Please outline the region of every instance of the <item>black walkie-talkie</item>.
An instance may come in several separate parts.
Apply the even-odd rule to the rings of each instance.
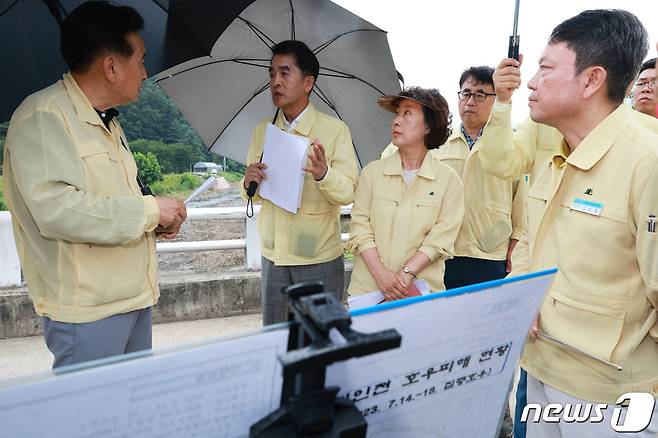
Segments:
[[[248,197],[246,209],[246,215],[248,218],[252,218],[254,213],[253,206],[253,198],[258,188],[258,183],[255,181],[251,181],[246,189],[246,193]],[[274,126],[279,113],[279,108],[277,108],[274,116],[272,122]],[[258,163],[262,162],[263,156],[262,152]],[[251,207],[251,212],[249,211]]]
[[[251,181],[247,189],[246,193],[248,197],[253,197],[255,194],[258,187],[258,183],[254,181]],[[279,109],[278,107],[272,120],[272,124],[275,125],[277,117],[278,117]],[[258,163],[262,162],[263,154],[262,152]]]

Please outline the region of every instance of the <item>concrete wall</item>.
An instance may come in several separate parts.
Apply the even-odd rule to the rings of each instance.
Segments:
[[[246,314],[259,313],[261,308],[260,291],[260,272],[235,272],[230,274],[206,275],[192,275],[161,278],[160,284],[161,296],[153,311],[153,323],[159,323],[225,317]],[[18,337],[39,335],[42,333],[41,318],[35,314],[27,288],[15,288],[13,289],[0,289],[0,339]],[[351,265],[346,272],[346,284],[348,284],[351,272]]]

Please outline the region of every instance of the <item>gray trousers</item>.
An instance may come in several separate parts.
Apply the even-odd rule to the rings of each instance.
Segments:
[[[150,349],[152,345],[152,318],[151,307],[113,316],[89,323],[71,323],[55,321],[43,316],[43,324],[44,338],[47,346],[54,356],[53,369],[56,368],[133,352]]]
[[[267,258],[262,257],[261,276],[261,294],[263,318],[263,326],[287,321],[287,298],[282,292],[283,287],[302,282],[316,281],[324,283],[324,292],[333,292],[341,302],[344,296],[345,283],[344,257],[341,256],[335,260],[311,265],[289,266],[277,266]]]

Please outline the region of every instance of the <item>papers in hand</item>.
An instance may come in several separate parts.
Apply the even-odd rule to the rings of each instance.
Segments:
[[[348,306],[350,310],[355,310],[361,308],[373,306],[384,302],[385,298],[384,294],[380,290],[365,294],[353,297],[348,299]],[[409,290],[411,296],[427,295],[430,291],[428,283],[424,280],[415,280]]]
[[[184,202],[184,204],[186,204],[197,197],[210,188],[216,183],[216,179],[214,176],[210,176],[207,180],[192,193]]]
[[[260,183],[259,195],[295,215],[301,203],[304,174],[303,168],[307,158],[307,149],[310,142],[308,138],[287,133],[269,123],[266,129],[262,162],[268,165],[265,171],[267,178]]]

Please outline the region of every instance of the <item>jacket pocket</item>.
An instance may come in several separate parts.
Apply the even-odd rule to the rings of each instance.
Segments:
[[[512,231],[510,210],[503,207],[494,205],[478,206],[469,206],[467,220],[469,224],[469,228],[472,232],[480,250],[486,253],[491,253],[495,252],[503,245],[507,246]]]
[[[432,196],[427,195],[415,201],[415,209],[413,217],[413,221],[421,226],[424,234],[427,234],[435,224],[440,214],[441,208],[441,201],[440,197],[436,195]]]
[[[145,236],[137,240],[123,246],[111,246],[91,244],[74,244],[75,258],[79,263],[75,274],[76,278],[75,291],[72,295],[72,304],[79,306],[94,306],[115,303],[136,297],[148,290],[148,272],[149,262],[153,262],[150,256],[149,242]]]
[[[502,246],[507,246],[512,233],[511,215],[503,209],[492,207],[487,207],[487,213],[491,220],[491,224],[489,228],[483,232],[479,241],[481,249],[486,253],[490,253],[495,251]]]
[[[372,229],[376,239],[385,236],[390,237],[393,233],[395,220],[399,203],[397,198],[382,191],[374,191],[372,200],[369,219],[371,228]]]
[[[89,144],[83,144],[80,148],[80,154],[85,170],[87,186],[86,191],[98,194],[113,195],[126,194],[126,182],[125,173],[121,164],[119,154],[115,151],[109,151],[103,148],[99,143],[93,142]]]
[[[290,243],[290,250],[292,254],[303,257],[312,258],[334,245],[341,246],[339,222],[339,212],[337,208],[333,208],[325,203],[307,203],[294,217],[290,231],[291,240]]]
[[[264,248],[272,249],[274,248],[275,232],[276,232],[275,227],[276,215],[272,204],[268,201],[261,204],[261,210],[258,217],[258,227],[262,244]]]
[[[541,309],[541,326],[545,329],[546,333],[570,345],[601,359],[612,361],[614,351],[619,342],[625,319],[624,311],[577,300],[559,292],[551,290]]]

